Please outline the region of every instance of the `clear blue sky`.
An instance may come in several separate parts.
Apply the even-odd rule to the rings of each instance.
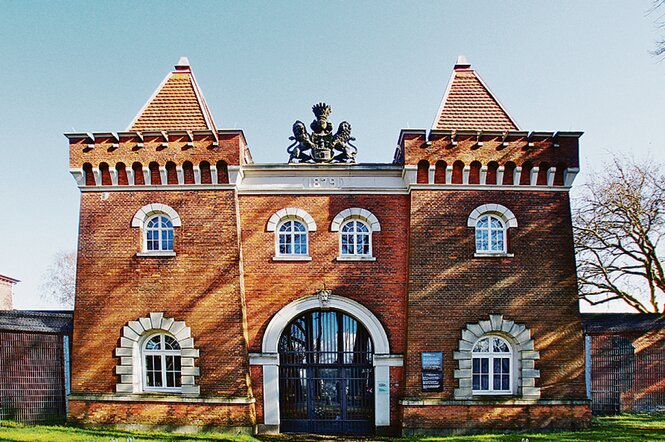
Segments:
[[[68,144],[62,132],[123,130],[180,56],[188,56],[219,128],[244,128],[256,162],[284,162],[292,121],[311,119],[310,105],[324,100],[333,106],[332,122],[347,120],[352,124],[361,162],[390,162],[400,128],[430,128],[457,54],[465,54],[524,130],[581,130],[582,183],[587,172],[601,169],[610,151],[665,160],[662,132],[665,97],[665,62],[658,63],[649,53],[658,35],[648,0],[628,2],[587,1],[461,2],[221,2],[113,2],[91,1],[48,2],[0,0],[0,43],[2,62],[0,73],[0,116],[2,164],[0,198],[3,208],[0,220],[0,273],[23,280],[15,289],[15,308],[57,308],[39,298],[39,280],[56,251],[76,248],[79,192],[68,172]]]

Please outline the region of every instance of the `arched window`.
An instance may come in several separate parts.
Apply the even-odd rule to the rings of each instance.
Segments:
[[[200,387],[195,383],[200,374],[195,359],[199,357],[199,350],[196,346],[190,329],[185,322],[164,316],[163,312],[151,312],[148,316],[129,321],[121,328],[120,346],[115,349],[115,356],[119,359],[114,371],[119,377],[115,391],[122,394],[141,393],[147,391],[172,392],[197,397],[200,393]]]
[[[144,251],[148,252],[163,251],[173,251],[174,227],[172,221],[167,215],[162,213],[153,216],[147,220],[144,229]]]
[[[143,391],[160,391],[181,392],[181,348],[177,340],[168,334],[162,333],[150,336],[146,340],[142,348]]]
[[[371,230],[365,222],[355,219],[346,222],[340,229],[340,252],[341,256],[360,257],[367,256],[371,256]]]
[[[381,226],[377,217],[367,209],[354,207],[345,209],[338,213],[332,221],[330,229],[333,232],[339,232],[339,255],[337,260],[346,261],[358,261],[365,260],[374,261],[372,241],[373,232],[381,232]]]
[[[497,336],[485,336],[478,340],[475,344],[472,351],[472,390],[474,394],[512,394],[513,390],[512,373],[513,375],[513,356],[512,349],[508,342],[502,338]]]
[[[310,261],[309,250],[309,234],[316,231],[317,227],[313,218],[303,209],[292,207],[288,207],[279,210],[272,215],[268,221],[266,228],[267,232],[275,232],[275,255],[272,259],[277,261],[284,260]]]
[[[294,219],[288,219],[280,224],[277,230],[278,232],[278,239],[277,256],[308,256],[308,233],[305,224],[298,220]]]
[[[475,231],[476,243],[476,251],[479,253],[506,253],[506,241],[505,234],[506,230],[503,221],[497,216],[489,214],[485,214],[478,218]]]
[[[475,238],[476,252],[477,256],[513,256],[508,254],[508,229],[512,227],[517,227],[517,220],[511,210],[504,206],[499,204],[485,204],[478,207],[471,212],[467,221],[467,226],[475,229]]]

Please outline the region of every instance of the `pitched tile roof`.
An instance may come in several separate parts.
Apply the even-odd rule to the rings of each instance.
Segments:
[[[436,118],[433,125],[433,129],[451,130],[478,130],[497,131],[518,130],[518,126],[463,56],[460,56],[455,66],[445,94],[443,98]]]
[[[213,120],[187,59],[182,57],[174,70],[167,75],[165,79],[145,105],[140,111],[129,126],[128,131],[160,131],[183,130],[216,130]]]

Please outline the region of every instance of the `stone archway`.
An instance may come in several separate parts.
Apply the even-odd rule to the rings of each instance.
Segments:
[[[342,312],[352,317],[365,327],[371,338],[374,346],[374,399],[375,403],[374,418],[376,427],[390,426],[390,366],[403,366],[402,355],[391,355],[388,337],[382,324],[372,312],[360,303],[342,296],[332,294],[325,299],[315,295],[308,296],[292,302],[284,307],[274,315],[267,327],[262,340],[262,353],[250,355],[250,364],[263,366],[263,380],[264,424],[269,431],[275,431],[279,429],[280,422],[279,359],[279,341],[287,325],[297,316],[312,310],[330,309]]]

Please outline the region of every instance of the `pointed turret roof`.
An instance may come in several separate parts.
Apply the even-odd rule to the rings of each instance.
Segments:
[[[452,74],[435,120],[433,124],[433,129],[450,130],[473,130],[498,131],[519,130],[517,124],[471,66],[464,56],[459,56]]]
[[[187,58],[182,56],[174,70],[169,73],[131,123],[128,128],[129,131],[165,131],[188,130],[217,130],[204,98],[199,88]]]

